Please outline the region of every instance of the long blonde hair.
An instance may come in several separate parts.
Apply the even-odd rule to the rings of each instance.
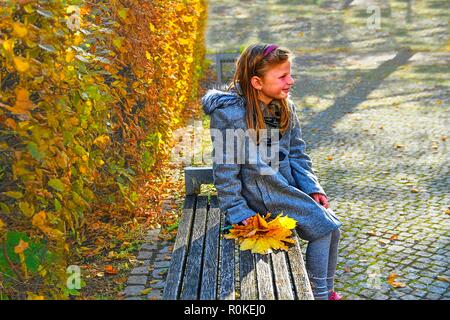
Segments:
[[[249,129],[255,129],[257,133],[257,139],[259,142],[259,130],[266,128],[263,114],[259,106],[258,97],[258,91],[251,84],[251,78],[254,76],[263,77],[272,67],[283,63],[288,60],[292,63],[293,57],[292,51],[284,47],[278,47],[264,58],[264,51],[268,48],[270,44],[265,44],[257,43],[247,47],[240,56],[236,63],[236,69],[232,80],[227,89],[229,91],[234,88],[234,90],[240,92],[246,99],[246,121]],[[280,108],[280,130],[283,134],[288,128],[290,119],[290,111],[287,99],[278,100]]]

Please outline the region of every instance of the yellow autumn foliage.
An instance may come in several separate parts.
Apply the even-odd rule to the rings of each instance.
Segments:
[[[204,27],[207,10],[204,0],[183,1],[179,0],[145,2],[128,0],[102,1],[7,1],[0,8],[0,25],[3,32],[0,42],[0,77],[2,83],[0,109],[0,128],[2,135],[0,146],[0,179],[5,187],[0,193],[0,234],[0,247],[10,235],[22,234],[29,248],[21,253],[21,270],[12,266],[0,267],[0,273],[11,272],[3,285],[9,297],[24,299],[29,289],[29,296],[58,298],[68,298],[65,270],[70,257],[84,241],[90,241],[88,224],[104,214],[130,216],[137,213],[136,205],[145,197],[151,196],[139,181],[146,180],[146,173],[161,172],[162,162],[170,156],[171,133],[196,112],[200,112],[198,101],[198,84],[204,59]],[[25,265],[33,260],[23,258],[34,253],[41,241],[56,260],[39,272],[32,266]],[[14,285],[22,278],[29,279],[28,289],[15,290]],[[75,12],[79,9],[81,16],[78,27]],[[13,212],[18,214],[12,220],[6,216]]]
[[[295,220],[286,216],[279,214],[276,218],[269,221],[270,213],[263,217],[258,212],[258,214],[248,219],[248,225],[243,225],[233,224],[229,234],[223,236],[227,239],[236,239],[240,245],[240,250],[244,251],[250,249],[252,253],[267,254],[275,250],[288,250],[287,243],[294,243],[291,230],[295,228],[296,224]]]

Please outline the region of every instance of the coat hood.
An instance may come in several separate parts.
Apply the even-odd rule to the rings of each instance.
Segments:
[[[210,89],[202,98],[201,100],[204,112],[209,115],[217,108],[222,108],[227,106],[239,104],[239,105],[243,105],[245,101],[244,97],[239,95],[236,90],[232,89],[228,92],[215,89]]]

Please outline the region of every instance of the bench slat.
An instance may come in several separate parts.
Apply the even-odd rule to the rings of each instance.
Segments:
[[[275,295],[273,285],[273,281],[271,269],[271,255],[267,255],[255,254],[256,266],[256,272],[258,281],[257,282],[259,298],[261,300],[275,300]]]
[[[207,196],[187,195],[185,200],[172,255],[171,264],[166,280],[163,296],[163,300],[186,299],[197,299],[208,300],[212,299],[229,300],[239,299],[243,300],[256,299],[266,300],[271,299],[291,300],[289,299],[312,300],[313,296],[302,256],[298,235],[294,232],[296,243],[290,247],[288,252],[277,251],[268,255],[261,255],[253,254],[249,251],[240,251],[235,240],[224,240],[221,228],[224,224],[224,217],[219,208],[217,196],[212,196],[208,211],[208,200]],[[237,280],[236,263],[240,272]]]
[[[288,264],[286,254],[284,251],[279,251],[272,254],[273,271],[274,275],[277,299],[282,300],[294,300],[294,293],[293,293],[290,279],[289,272]]]
[[[207,208],[207,197],[198,195],[196,208],[189,252],[187,260],[186,268],[181,295],[181,300],[193,300],[198,299],[198,295],[200,282],[202,262],[204,244]]]
[[[196,198],[195,194],[191,196],[186,196],[183,207],[183,213],[180,220],[176,238],[172,254],[170,269],[167,275],[166,281],[166,285],[164,289],[163,298],[165,300],[176,300],[178,297],[181,289],[185,262],[190,239],[190,231],[193,219]]]
[[[306,271],[298,239],[297,239],[296,243],[289,248],[288,253],[289,263],[295,289],[296,299],[303,300],[314,300],[309,280]],[[295,231],[295,236],[298,237],[297,233]]]
[[[235,277],[235,241],[226,239],[223,238],[223,232],[221,232],[220,243],[221,247],[220,254],[221,261],[220,274],[220,300],[236,300]],[[221,214],[221,225],[224,226],[224,216],[225,215]]]
[[[217,197],[212,197],[210,204],[210,208],[207,215],[207,226],[205,244],[202,281],[200,297],[201,300],[212,300],[216,299],[217,291],[218,266],[219,254],[219,245],[220,223],[220,210],[218,207],[218,202]]]
[[[256,274],[254,258],[253,254],[248,250],[244,251],[239,251],[239,260],[240,282],[240,300],[254,300],[258,299],[256,279]]]

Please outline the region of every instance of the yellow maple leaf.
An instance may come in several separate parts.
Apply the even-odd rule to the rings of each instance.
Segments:
[[[5,223],[0,219],[0,230],[1,230],[5,227]]]
[[[260,227],[265,228],[269,228],[269,226],[265,219],[258,214],[256,216]]]
[[[255,238],[248,238],[244,240],[243,240],[240,246],[240,249],[241,251],[250,250],[254,247],[256,240]]]
[[[276,218],[269,222],[266,220],[270,217],[270,213],[263,217],[259,214],[258,214],[248,219],[248,223],[245,225],[241,225],[235,224],[224,237],[227,239],[236,239],[240,245],[240,251],[251,250],[252,253],[265,254],[270,253],[273,249],[289,250],[285,243],[296,243],[292,238],[292,233],[291,229],[295,228],[296,224],[295,220],[286,216],[278,215]]]
[[[287,216],[282,216],[278,218],[278,219],[281,225],[282,226],[287,229],[294,229],[296,225],[296,221],[294,219],[290,218]]]
[[[406,287],[406,284],[402,283],[403,282],[398,282],[395,280],[398,276],[397,274],[393,273],[388,276],[387,281],[392,287],[397,288],[401,288]]]
[[[296,225],[296,221],[294,219],[290,218],[287,216],[278,215],[276,218],[269,222],[269,226],[272,228],[283,228],[289,230],[294,229]]]
[[[266,240],[268,244],[270,247],[271,248],[275,249],[276,250],[285,247],[281,241],[272,237],[267,237]]]
[[[269,253],[273,250],[270,249],[272,249],[270,241],[269,240],[263,237],[259,237],[256,241],[252,249],[252,253],[265,254]]]

